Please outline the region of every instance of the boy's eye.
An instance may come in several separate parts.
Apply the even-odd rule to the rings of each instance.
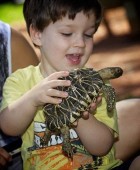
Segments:
[[[64,36],[71,36],[73,34],[71,33],[60,33]]]
[[[93,38],[93,34],[85,34],[85,36],[89,38]]]

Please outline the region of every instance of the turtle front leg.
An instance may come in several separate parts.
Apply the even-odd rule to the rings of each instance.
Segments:
[[[102,88],[105,95],[105,97],[107,104],[107,109],[110,113],[115,107],[116,102],[116,98],[115,89],[113,87],[105,85],[104,84]]]
[[[73,150],[70,140],[70,136],[69,127],[65,125],[66,126],[63,126],[60,130],[63,137],[62,149],[65,155],[66,155],[71,158],[72,158],[74,153]]]

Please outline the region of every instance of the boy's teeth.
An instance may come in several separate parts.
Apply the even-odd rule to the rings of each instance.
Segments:
[[[79,54],[69,54],[65,56],[67,57],[67,58],[72,65],[76,65],[80,64],[81,60],[81,55]]]
[[[79,59],[79,55],[68,55],[67,57],[70,59],[76,60]]]

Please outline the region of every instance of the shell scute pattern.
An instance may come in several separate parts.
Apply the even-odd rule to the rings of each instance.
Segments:
[[[46,131],[46,136],[44,136],[44,141],[47,145],[50,135],[51,134],[49,133],[58,131],[62,134],[63,138],[62,150],[63,150],[65,154],[69,157],[73,157],[73,150],[70,142],[69,135],[69,130],[72,126],[73,122],[80,118],[83,112],[89,109],[89,106],[92,101],[96,101],[97,98],[101,90],[104,94],[105,92],[105,96],[107,103],[107,109],[110,111],[114,108],[115,104],[115,90],[110,86],[105,85],[104,80],[105,79],[109,80],[110,79],[116,78],[122,75],[123,70],[119,67],[108,67],[110,68],[105,68],[98,71],[96,71],[91,68],[76,69],[71,72],[70,72],[69,76],[61,79],[66,79],[71,81],[71,86],[67,87],[57,87],[57,89],[68,92],[68,97],[64,99],[63,99],[61,103],[57,105],[51,104],[46,104],[44,107],[44,113],[46,120],[46,127],[47,133]]]

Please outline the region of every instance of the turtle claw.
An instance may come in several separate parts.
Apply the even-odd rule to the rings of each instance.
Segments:
[[[75,149],[71,146],[71,143],[65,143],[67,144],[63,143],[62,148],[63,151],[66,156],[70,158],[73,158],[73,154],[75,153]]]

